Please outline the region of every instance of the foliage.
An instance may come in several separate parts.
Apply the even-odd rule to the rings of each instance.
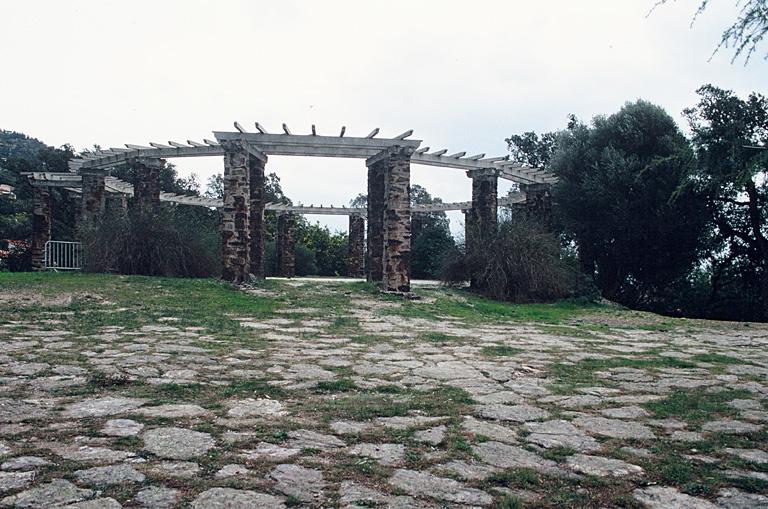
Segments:
[[[536,223],[525,220],[512,220],[501,222],[497,232],[489,236],[482,245],[476,247],[474,252],[470,251],[459,255],[446,265],[442,278],[449,285],[471,280],[475,289],[488,297],[500,300],[517,302],[551,301],[569,296],[575,288],[575,272],[565,259],[556,236],[544,230]]]
[[[514,161],[523,164],[535,167],[547,167],[555,148],[557,138],[555,133],[545,133],[540,136],[534,132],[526,132],[521,135],[513,135],[505,139],[506,143]]]
[[[669,288],[685,280],[698,259],[702,231],[707,221],[707,206],[689,177],[695,167],[694,155],[672,118],[659,107],[643,101],[625,104],[614,116],[594,118],[591,126],[576,122],[558,136],[558,148],[551,160],[550,168],[560,178],[553,191],[558,222],[566,237],[576,242],[582,271],[594,278],[605,297],[632,307],[663,309],[663,294]]]
[[[85,270],[92,272],[116,272],[122,274],[192,277],[209,277],[217,275],[220,269],[218,219],[215,213],[206,209],[183,206],[169,206],[150,213],[134,209],[126,214],[106,214],[98,223],[82,225],[80,233],[86,255]],[[191,220],[191,214],[197,215],[196,220]]]
[[[730,312],[745,308],[758,308],[753,316],[768,318],[768,189],[766,181],[768,164],[768,98],[755,93],[742,100],[733,93],[707,84],[698,90],[700,97],[698,105],[685,111],[693,134],[692,140],[699,162],[696,174],[696,181],[711,202],[713,211],[709,254],[706,261],[710,269],[708,283],[710,290],[706,305],[717,306],[718,301],[735,299],[742,302]]]
[[[0,239],[24,240],[31,238],[31,219],[33,190],[23,172],[39,171],[64,172],[68,170],[68,162],[75,154],[71,146],[65,145],[60,148],[49,147],[40,141],[17,132],[0,130],[0,184],[7,184],[14,187],[15,200],[0,195]],[[74,240],[76,200],[63,191],[53,188],[51,192],[53,213],[52,236],[58,240]]]
[[[441,271],[447,257],[454,253],[456,248],[454,240],[450,233],[449,222],[445,212],[413,213],[411,227],[411,265],[412,277],[416,279],[439,279]],[[421,205],[443,203],[440,198],[431,196],[425,188],[419,185],[412,185],[411,190],[411,205]]]
[[[735,62],[741,55],[745,54],[745,66],[749,61],[751,57],[768,32],[768,0],[761,0],[739,0],[735,3],[740,6],[740,11],[736,20],[722,33],[720,41],[713,54],[723,48],[733,48],[734,53],[730,63]],[[694,16],[694,21],[710,5],[710,0],[702,0]],[[670,0],[658,0],[657,6],[668,2]],[[768,51],[763,58],[768,59]]]
[[[323,276],[339,276],[347,273],[347,262],[348,236],[346,232],[331,232],[328,228],[317,223],[311,224],[304,219],[297,222],[294,237],[298,251],[301,247],[314,253],[314,264],[316,268],[315,274]]]

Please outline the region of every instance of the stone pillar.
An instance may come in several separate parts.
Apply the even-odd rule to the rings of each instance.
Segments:
[[[108,213],[116,215],[122,215],[126,213],[128,208],[128,204],[127,195],[123,193],[109,193],[106,197],[106,209]]]
[[[527,217],[539,223],[546,229],[551,229],[552,225],[552,209],[551,188],[550,184],[520,184],[520,191],[526,195],[526,200],[523,204],[519,204],[519,207],[523,208]]]
[[[383,289],[387,291],[410,292],[411,209],[410,190],[410,159],[414,149],[406,147],[394,146],[384,152],[385,170],[385,181],[384,245],[383,268]]]
[[[495,169],[483,169],[481,170],[471,170],[466,173],[472,180],[472,208],[465,213],[465,239],[467,251],[471,252],[478,247],[478,243],[494,234],[497,228],[498,218],[498,177],[499,171]]]
[[[33,186],[33,194],[32,237],[31,248],[31,262],[33,271],[45,271],[44,257],[45,243],[51,239],[52,209],[52,203],[50,191],[47,187],[37,186]]]
[[[295,249],[293,233],[295,222],[295,216],[291,213],[280,213],[277,217],[277,267],[278,275],[285,277],[295,277]]]
[[[386,159],[381,159],[368,163],[368,170],[367,217],[368,221],[367,230],[367,247],[368,261],[367,280],[378,284],[382,282],[383,278],[384,227],[384,207],[385,201],[384,194],[385,188],[384,184],[386,168]]]
[[[364,272],[365,252],[365,218],[361,215],[352,213],[349,217],[348,244],[348,275],[355,278],[362,277]]]
[[[249,246],[249,212],[251,195],[250,184],[250,173],[248,167],[248,153],[247,144],[243,141],[221,141],[221,145],[224,150],[223,203],[221,216],[222,279],[238,284],[247,281],[250,269]]]
[[[137,209],[146,212],[156,211],[159,207],[160,201],[160,174],[165,162],[161,159],[155,159],[141,158],[132,161],[132,165],[134,172],[134,202]]]
[[[250,177],[250,244],[249,248],[250,256],[250,273],[257,278],[265,278],[264,259],[265,231],[264,209],[266,204],[265,183],[265,167],[267,160],[266,155],[250,147],[247,153],[247,160]]]
[[[81,210],[82,220],[86,223],[91,223],[97,221],[103,213],[105,208],[105,173],[100,170],[82,170],[82,205]]]

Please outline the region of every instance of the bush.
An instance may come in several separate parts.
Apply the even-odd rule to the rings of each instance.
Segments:
[[[218,220],[216,212],[205,209],[194,209],[183,206],[171,206],[149,214],[133,210],[127,214],[114,214],[105,216],[100,222],[81,227],[81,236],[85,255],[84,270],[92,272],[116,272],[122,274],[187,277],[210,277],[219,275],[221,266],[220,259]]]
[[[517,302],[550,301],[573,296],[578,288],[580,293],[587,293],[583,288],[579,288],[578,273],[566,258],[555,235],[545,231],[536,223],[525,220],[509,220],[501,223],[496,234],[482,241],[474,251],[460,253],[446,264],[443,271],[443,281],[449,284],[455,284],[470,280],[473,289],[493,299]]]

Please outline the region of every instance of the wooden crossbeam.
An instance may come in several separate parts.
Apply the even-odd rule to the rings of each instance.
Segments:
[[[316,136],[317,135],[316,131],[316,127],[315,124],[312,124],[311,126],[311,130],[312,136]]]
[[[467,153],[464,151],[460,152],[457,152],[446,157],[448,158],[452,158],[457,159],[463,157]]]
[[[150,141],[150,146],[154,148],[164,149],[168,148],[172,148],[171,146],[157,143],[151,142]]]
[[[441,156],[447,152],[447,149],[443,149],[439,150],[428,155],[434,156],[438,156],[437,157]]]
[[[268,134],[268,132],[259,122],[255,122],[255,128],[262,134]]]
[[[284,123],[283,122],[282,127],[283,130],[286,135],[290,135],[292,134],[288,127],[286,123]]]
[[[415,154],[422,154],[428,152],[430,149],[430,147],[422,147],[424,148],[420,148],[415,151]]]
[[[193,147],[204,147],[207,145],[191,140],[187,140],[187,144]]]
[[[366,138],[371,139],[375,137],[379,132],[381,130],[378,128],[374,128],[366,137]]]
[[[399,140],[403,140],[409,137],[413,134],[413,130],[411,129],[412,130],[408,130],[403,133],[399,135],[394,137],[393,139]]]
[[[235,121],[234,123],[234,127],[241,133],[245,134],[247,132],[239,123]]]

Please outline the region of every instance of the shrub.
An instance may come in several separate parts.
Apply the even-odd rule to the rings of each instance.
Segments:
[[[460,253],[446,264],[443,271],[443,281],[449,284],[455,284],[470,280],[475,290],[493,299],[517,302],[550,301],[572,296],[577,288],[577,272],[562,251],[558,238],[531,221],[519,219],[501,222],[495,234],[483,240],[475,249]]]
[[[84,249],[84,270],[92,272],[116,272],[122,274],[187,277],[205,277],[218,276],[220,272],[220,244],[217,214],[213,211],[181,206],[171,206],[148,214],[133,210],[127,214],[117,213],[105,216],[99,223],[81,226],[81,237]]]

